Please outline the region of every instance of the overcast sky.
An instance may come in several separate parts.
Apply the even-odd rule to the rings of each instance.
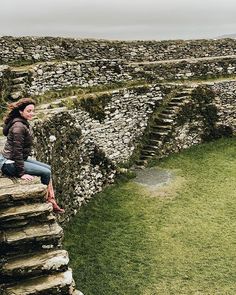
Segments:
[[[145,40],[182,39],[212,38],[227,34],[236,34],[236,0],[1,0],[0,13],[0,36],[58,36],[84,38],[120,39],[127,40],[140,39]]]

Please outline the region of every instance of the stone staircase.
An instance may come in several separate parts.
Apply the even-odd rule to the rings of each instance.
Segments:
[[[40,183],[39,179],[33,182],[27,182],[19,180],[17,182],[13,179],[1,177],[0,182],[0,274],[0,295],[40,295],[65,294],[78,295],[82,293],[74,289],[74,282],[72,276],[72,271],[68,267],[69,258],[67,252],[61,248],[61,244],[63,235],[63,230],[56,221],[56,217],[52,212],[52,205],[45,202],[46,187]]]
[[[26,70],[12,70],[13,77],[12,82],[12,91],[10,94],[10,95],[12,99],[16,100],[22,97],[27,94],[27,90],[29,83],[29,72]]]
[[[193,88],[189,87],[185,87],[183,90],[174,91],[174,94],[170,96],[162,107],[161,111],[157,110],[153,115],[152,119],[152,123],[150,125],[148,134],[146,142],[142,148],[139,159],[136,163],[137,168],[145,167],[150,159],[157,155],[160,148],[163,144],[170,136],[173,129],[173,124],[178,113],[181,109],[184,104],[188,101],[191,94]]]

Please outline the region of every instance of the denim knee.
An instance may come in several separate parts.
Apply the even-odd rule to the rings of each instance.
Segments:
[[[42,184],[48,185],[50,181],[51,177],[51,170],[47,169],[48,170],[44,172],[41,176],[41,180]]]

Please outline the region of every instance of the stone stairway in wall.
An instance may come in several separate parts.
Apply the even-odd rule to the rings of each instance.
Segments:
[[[136,161],[136,166],[139,168],[145,167],[150,159],[157,155],[160,148],[166,140],[170,137],[175,119],[182,107],[189,99],[193,89],[189,86],[181,90],[176,91],[173,96],[168,99],[161,111],[155,111],[152,117],[152,122],[150,125],[148,135],[144,145],[141,150],[139,160]]]
[[[65,294],[78,295],[82,293],[74,289],[74,283],[72,275],[72,271],[68,266],[69,259],[66,251],[61,248],[61,244],[63,235],[63,230],[56,221],[56,217],[52,212],[52,205],[45,202],[46,187],[40,183],[39,179],[29,182],[7,178],[1,176],[0,179],[0,277],[0,295],[42,295]]]
[[[29,74],[28,70],[12,70],[13,77],[12,82],[12,87],[10,95],[12,99],[16,100],[22,97],[26,94],[28,85],[29,83]]]

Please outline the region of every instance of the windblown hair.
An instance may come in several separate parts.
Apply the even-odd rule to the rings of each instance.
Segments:
[[[8,111],[5,116],[3,120],[5,124],[7,124],[12,120],[15,118],[20,116],[20,112],[18,111],[22,111],[24,110],[26,106],[31,104],[35,105],[37,103],[31,98],[23,98],[15,102],[8,104]]]

